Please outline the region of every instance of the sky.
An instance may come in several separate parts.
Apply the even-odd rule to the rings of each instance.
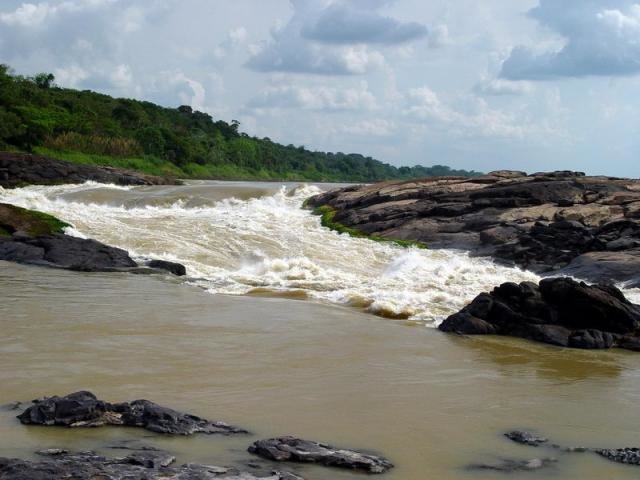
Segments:
[[[442,165],[484,171],[503,169],[534,171],[567,169],[599,174],[640,177],[640,0],[339,0],[63,0],[33,1],[0,0],[0,60],[21,74],[54,73],[59,86],[100,91],[114,96],[144,99],[172,107],[187,104],[218,119],[240,121],[243,132],[317,150],[361,153],[395,165]]]

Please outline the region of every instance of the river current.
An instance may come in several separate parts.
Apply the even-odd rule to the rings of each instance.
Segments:
[[[468,471],[465,464],[513,459],[556,457],[559,461],[544,472],[512,474],[511,478],[637,478],[637,469],[613,464],[590,454],[567,454],[511,444],[500,436],[505,429],[532,428],[562,444],[595,447],[636,446],[640,405],[640,361],[635,353],[619,351],[591,352],[564,350],[514,339],[491,337],[466,339],[442,334],[432,327],[478,294],[504,281],[538,280],[536,275],[450,250],[417,250],[340,235],[322,227],[318,217],[301,208],[304,199],[326,187],[232,182],[193,182],[183,186],[123,187],[89,184],[0,190],[0,201],[48,212],[74,225],[67,233],[90,237],[128,250],[137,260],[150,257],[182,262],[187,268],[187,278],[110,273],[88,274],[0,263],[0,319],[0,403],[88,389],[114,402],[143,397],[183,410],[240,425],[255,433],[251,438],[164,438],[127,430],[66,430],[21,427],[12,412],[0,411],[0,456],[26,456],[33,450],[55,446],[106,451],[108,443],[134,436],[177,453],[180,461],[243,465],[250,457],[243,451],[253,438],[286,434],[383,452],[399,466],[384,478],[414,480],[433,478],[496,478],[497,473]],[[305,466],[298,471],[309,479],[352,479],[360,476]],[[636,301],[637,291],[626,291]]]

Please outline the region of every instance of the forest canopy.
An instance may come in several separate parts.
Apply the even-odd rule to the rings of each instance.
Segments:
[[[116,166],[159,175],[169,175],[187,178],[201,178],[372,182],[380,180],[449,175],[474,176],[480,172],[452,169],[444,165],[404,167],[396,167],[359,154],[311,151],[301,146],[283,145],[266,138],[256,138],[240,132],[240,123],[234,120],[229,123],[188,107],[168,108],[145,101],[112,97],[87,90],[82,91],[57,87],[53,74],[43,73],[30,77],[14,75],[7,65],[0,65],[0,149],[27,151],[75,162]]]

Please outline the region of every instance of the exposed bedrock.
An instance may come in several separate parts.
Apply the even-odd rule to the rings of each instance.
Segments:
[[[97,427],[107,425],[138,427],[158,433],[177,435],[190,435],[195,433],[216,434],[228,434],[248,433],[244,430],[218,421],[211,421],[189,414],[180,412],[156,404],[147,400],[135,400],[131,402],[111,403],[97,399],[95,395],[86,391],[80,391],[63,397],[53,396],[34,401],[33,405],[28,408],[17,417],[23,424],[30,425],[77,427]]]
[[[290,462],[311,463],[331,467],[362,471],[374,474],[383,473],[392,468],[393,464],[385,458],[356,451],[338,448],[328,445],[288,436],[256,441],[249,447],[248,451],[261,457],[278,462]]]
[[[568,277],[542,279],[538,285],[530,282],[516,283],[504,283],[489,293],[482,293],[459,312],[448,317],[439,327],[440,331],[464,334],[493,334],[520,337],[564,347],[588,349],[601,349],[617,347],[640,351],[640,307],[628,301],[620,290],[610,284],[588,285],[583,282],[578,282]]]
[[[0,187],[10,188],[33,184],[40,185],[60,184],[83,183],[87,181],[94,181],[102,183],[111,183],[121,185],[152,185],[175,184],[175,180],[159,177],[108,167],[102,167],[77,164],[32,154],[0,152]]]
[[[50,450],[38,452],[43,458],[38,460],[27,460],[0,458],[0,480],[65,480],[69,479],[82,480],[209,480],[217,479],[236,480],[302,480],[302,478],[291,473],[274,471],[269,475],[260,477],[231,468],[197,464],[188,464],[176,467],[170,465],[176,460],[172,455],[158,450],[148,451],[137,451],[117,458],[108,458],[93,452],[70,453],[61,449],[50,449]]]
[[[458,248],[467,250],[541,273],[565,271],[592,281],[607,279],[619,281],[638,280],[640,269],[640,180],[587,176],[579,172],[560,171],[527,175],[522,172],[499,171],[475,178],[441,177],[353,186],[337,189],[313,197],[306,203],[312,207],[328,206],[336,210],[334,221],[368,234],[391,239],[411,240],[425,243],[432,248]]]
[[[186,275],[186,269],[182,264],[161,260],[151,260],[145,264],[146,268],[141,269],[125,250],[109,246],[95,240],[79,238],[65,234],[65,230],[69,225],[50,215],[8,204],[0,204],[0,260],[80,271],[92,272],[99,271],[124,271],[143,272],[157,270],[167,271],[176,275]]]

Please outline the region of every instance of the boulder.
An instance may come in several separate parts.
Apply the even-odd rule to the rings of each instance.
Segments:
[[[214,422],[189,414],[182,413],[156,404],[147,400],[136,400],[131,402],[117,403],[110,403],[99,399],[89,391],[80,391],[62,397],[54,396],[37,400],[17,417],[25,425],[59,426],[72,427],[97,427],[108,425],[139,427],[158,433],[177,435],[190,435],[194,433],[217,434],[227,434],[248,433],[242,429],[220,422]]]
[[[177,276],[182,276],[186,275],[186,270],[185,266],[179,263],[162,260],[150,260],[146,265],[151,268],[163,270],[167,271]]]
[[[472,335],[481,334],[494,334],[520,337],[564,347],[591,349],[602,349],[617,347],[637,350],[640,345],[640,307],[628,301],[619,289],[610,284],[590,285],[565,277],[542,279],[538,285],[530,282],[501,284],[490,293],[482,293],[459,312],[447,318],[439,327],[440,331]]]
[[[273,471],[269,476],[258,476],[232,468],[198,464],[188,464],[177,467],[170,466],[175,460],[172,455],[158,450],[133,452],[121,457],[109,458],[93,452],[70,453],[62,449],[53,449],[39,453],[47,458],[36,461],[4,458],[0,458],[0,480],[65,480],[69,479],[80,480],[122,480],[126,479],[151,480],[211,480],[215,479],[236,480],[304,480],[293,473]]]
[[[95,240],[78,238],[61,233],[31,237],[20,234],[16,235],[0,237],[0,260],[54,267],[79,271],[107,271],[137,267],[137,263],[133,260],[125,250],[108,246]]]
[[[362,453],[357,451],[337,448],[332,446],[288,436],[256,441],[249,447],[248,451],[261,457],[278,462],[295,462],[319,464],[324,466],[363,471],[376,474],[385,472],[394,466],[390,461],[382,457]]]

